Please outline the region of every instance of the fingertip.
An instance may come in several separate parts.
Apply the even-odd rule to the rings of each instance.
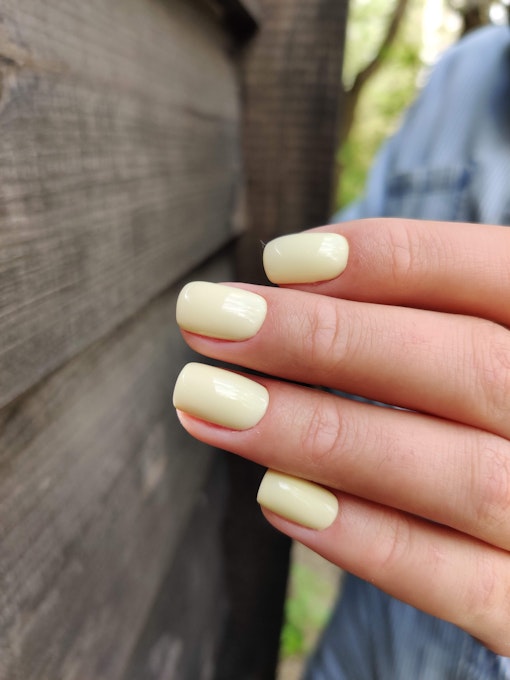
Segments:
[[[281,284],[292,284],[313,283],[330,280],[339,276],[346,269],[349,252],[349,245],[347,239],[342,235],[335,233],[315,231],[310,231],[297,234],[292,234],[279,237],[269,242],[263,250],[263,264],[267,276],[272,283]]]
[[[256,501],[263,507],[275,513],[281,517],[308,529],[323,530],[332,525],[336,519],[338,512],[338,501],[336,496],[330,491],[319,485],[307,480],[272,470],[268,470],[265,475],[260,485]]]

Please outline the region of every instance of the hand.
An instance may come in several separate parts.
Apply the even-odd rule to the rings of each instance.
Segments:
[[[240,382],[238,374],[203,367],[183,369],[174,397],[183,426],[196,438],[255,461],[292,478],[271,474],[260,499],[270,523],[341,567],[369,581],[395,597],[463,628],[497,653],[510,656],[510,331],[510,228],[492,226],[379,219],[322,227],[305,235],[343,234],[350,246],[345,267],[345,240],[332,237],[332,253],[305,243],[305,259],[318,265],[309,271],[300,266],[302,235],[268,245],[266,271],[282,288],[230,284],[229,288],[191,286],[181,294],[178,315],[186,342],[199,353],[277,378],[253,376]],[[390,409],[346,399],[302,383],[347,392],[398,407]],[[300,485],[300,478],[321,486]]]

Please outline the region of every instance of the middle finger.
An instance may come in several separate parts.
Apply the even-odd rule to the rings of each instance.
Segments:
[[[181,324],[186,340],[191,347],[204,355],[293,381],[323,386],[361,395],[367,398],[469,424],[506,437],[510,435],[510,332],[493,322],[466,316],[342,300],[300,291],[257,286],[219,287],[259,295],[268,305],[264,321],[251,337],[243,337],[239,340],[219,339],[216,327],[212,332],[202,320],[204,307],[214,316],[214,306],[209,295],[201,301],[190,286],[186,295],[185,288],[179,300]],[[198,324],[190,323],[192,318],[198,319]]]

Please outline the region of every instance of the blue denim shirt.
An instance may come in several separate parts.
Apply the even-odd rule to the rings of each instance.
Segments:
[[[510,225],[510,27],[488,27],[466,37],[445,55],[433,72],[426,87],[408,113],[400,130],[384,147],[373,167],[364,198],[333,220],[369,217],[394,216],[424,219]]]
[[[510,28],[487,27],[469,35],[448,51],[433,71],[427,85],[406,116],[400,131],[386,144],[375,163],[363,199],[335,217],[333,221],[383,216],[510,225]],[[510,680],[510,659],[497,656],[457,627],[423,613],[390,597],[368,583],[347,575],[339,602],[308,667],[305,680]]]

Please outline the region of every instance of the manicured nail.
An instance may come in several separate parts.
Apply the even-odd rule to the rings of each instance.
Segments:
[[[177,323],[182,329],[202,335],[219,339],[236,340],[244,340],[254,336],[260,328],[266,316],[267,306],[265,299],[259,295],[245,290],[229,286],[207,282],[198,281],[187,284],[182,290],[178,298],[176,312]]]
[[[338,501],[334,494],[315,483],[271,470],[267,470],[258,491],[257,500],[259,504],[284,518],[308,528],[321,530],[330,526],[336,518],[338,511]]]
[[[198,363],[189,363],[182,370],[177,379],[173,396],[173,403],[176,408],[203,420],[235,430],[242,430],[250,428],[257,424],[266,412],[269,400],[268,392],[262,385],[245,377],[220,368]]]
[[[316,232],[305,232],[298,234],[293,234],[276,238],[265,246],[263,253],[263,263],[266,274],[271,282],[280,284],[301,283],[310,283],[331,280],[343,272],[347,264],[349,248],[347,240],[342,236],[334,233]]]

